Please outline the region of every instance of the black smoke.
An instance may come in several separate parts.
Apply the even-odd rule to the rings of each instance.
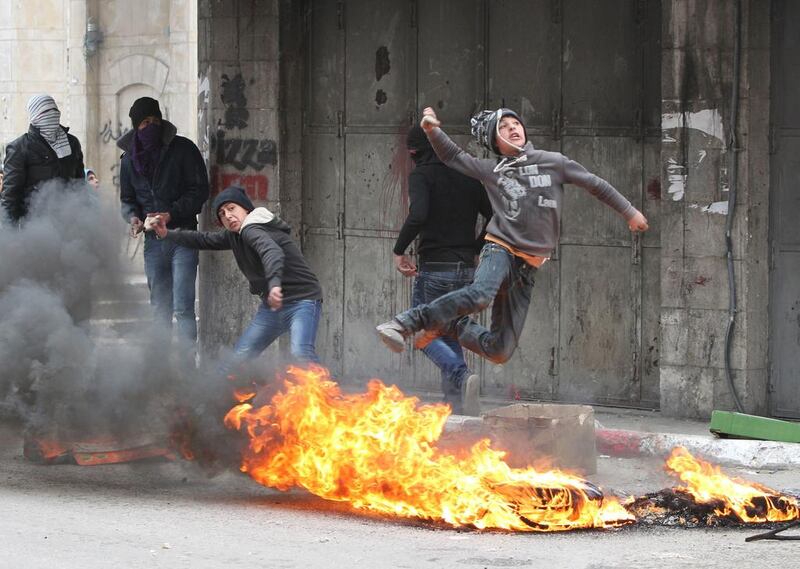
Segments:
[[[189,364],[191,348],[171,339],[171,331],[157,328],[148,317],[148,305],[142,305],[141,327],[130,338],[96,326],[89,317],[101,289],[109,299],[126,291],[122,251],[127,229],[115,204],[105,203],[86,183],[52,181],[42,185],[32,199],[27,217],[19,225],[5,220],[0,230],[0,415],[14,417],[23,422],[28,433],[67,441],[109,436],[123,438],[146,434],[156,436],[168,433],[177,406],[187,404],[187,393],[202,393],[197,384],[209,378]]]

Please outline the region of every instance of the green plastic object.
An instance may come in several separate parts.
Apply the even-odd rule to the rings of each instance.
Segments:
[[[731,412],[713,410],[709,428],[711,432],[721,437],[743,438],[782,442],[800,443],[800,424],[776,419]]]

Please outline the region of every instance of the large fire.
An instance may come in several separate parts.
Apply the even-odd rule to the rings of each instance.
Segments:
[[[394,515],[442,521],[455,526],[511,529],[521,531],[549,531],[616,526],[635,521],[615,498],[604,497],[598,489],[581,478],[556,470],[540,472],[532,468],[513,469],[503,461],[504,453],[490,448],[488,441],[481,441],[459,456],[435,448],[450,410],[446,405],[420,405],[418,399],[404,396],[397,388],[372,379],[365,394],[345,395],[323,368],[289,368],[283,391],[274,396],[269,404],[257,409],[247,402],[234,407],[225,418],[227,426],[246,431],[251,439],[241,469],[263,485],[285,490],[297,485],[325,499],[348,502],[355,508]]]
[[[686,487],[676,488],[677,491],[688,493],[696,503],[713,506],[714,516],[732,518],[745,523],[779,522],[800,519],[800,505],[796,499],[781,495],[776,491],[757,483],[726,476],[718,467],[693,457],[685,448],[674,448],[665,466],[667,471],[679,477]]]
[[[622,526],[664,510],[665,497],[710,512],[715,516],[747,523],[800,519],[798,501],[763,486],[723,475],[718,468],[692,457],[685,449],[675,449],[666,467],[688,486],[662,492],[658,504],[651,495],[622,504],[582,478],[559,470],[540,471],[533,468],[511,468],[504,460],[505,453],[492,449],[486,439],[457,454],[436,447],[451,409],[443,404],[422,405],[417,398],[404,396],[398,388],[372,379],[364,394],[344,394],[323,368],[304,369],[293,367],[288,369],[283,387],[267,405],[256,408],[250,403],[241,403],[230,410],[224,420],[227,426],[246,433],[250,440],[240,469],[263,485],[283,490],[299,486],[325,499],[346,502],[356,509],[443,522],[457,527],[496,528],[524,531],[551,531]],[[237,394],[241,401],[252,394]]]

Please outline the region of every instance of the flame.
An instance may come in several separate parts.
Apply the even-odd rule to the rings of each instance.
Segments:
[[[795,498],[781,495],[776,491],[757,483],[726,476],[718,467],[694,457],[684,448],[677,447],[672,452],[665,466],[667,471],[678,476],[687,486],[677,489],[689,493],[698,503],[715,505],[714,514],[723,517],[733,517],[744,523],[776,522],[800,519],[800,506]]]
[[[549,531],[616,526],[635,521],[616,499],[606,497],[592,484],[576,476],[556,470],[541,472],[531,468],[513,469],[503,461],[504,453],[491,448],[485,439],[459,455],[439,450],[436,446],[450,409],[442,404],[420,405],[417,398],[404,396],[398,388],[372,379],[364,394],[344,395],[325,369],[317,367],[306,369],[291,367],[286,374],[283,390],[275,395],[268,405],[256,409],[248,402],[232,408],[224,419],[227,426],[247,433],[250,442],[240,469],[263,485],[283,490],[299,486],[325,499],[351,503],[353,508],[386,514],[447,522],[453,526],[509,529],[523,531]]]

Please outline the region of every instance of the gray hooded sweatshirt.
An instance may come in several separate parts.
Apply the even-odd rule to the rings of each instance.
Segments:
[[[460,172],[477,179],[485,186],[494,214],[487,228],[487,233],[498,238],[512,247],[526,254],[549,257],[558,243],[564,184],[570,183],[583,187],[599,200],[611,207],[629,221],[637,211],[627,199],[606,181],[589,172],[580,164],[559,153],[535,149],[528,141],[519,155],[513,158],[503,157],[499,160],[475,158],[460,148],[438,127],[427,134],[436,153],[443,163]]]

